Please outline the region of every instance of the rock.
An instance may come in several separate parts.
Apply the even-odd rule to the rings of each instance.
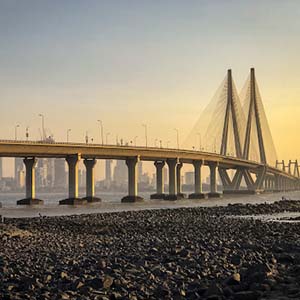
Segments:
[[[68,279],[68,274],[65,272],[61,272],[60,277],[63,279]]]
[[[241,263],[241,259],[242,259],[240,255],[235,255],[233,256],[232,256],[230,260],[233,265],[239,266]]]
[[[235,293],[234,298],[236,300],[257,300],[259,298],[259,294],[253,291],[240,291],[242,292]]]
[[[92,288],[97,290],[98,289],[104,288],[103,287],[103,281],[99,278],[93,278],[93,279],[88,282],[88,283]]]
[[[222,295],[223,293],[222,288],[219,284],[215,283],[214,283],[207,289],[206,294],[206,296],[218,295]]]
[[[114,281],[115,280],[111,277],[107,275],[106,275],[103,280],[103,288],[105,289],[109,289],[113,283]]]
[[[239,273],[235,273],[231,276],[226,280],[225,279],[225,284],[230,285],[236,285],[240,284],[241,278]]]

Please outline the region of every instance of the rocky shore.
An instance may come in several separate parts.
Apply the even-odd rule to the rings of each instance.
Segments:
[[[264,299],[300,299],[300,223],[263,222],[259,220],[239,218],[231,218],[230,215],[247,215],[289,211],[300,211],[300,201],[280,201],[273,204],[247,205],[230,205],[226,207],[169,209],[59,217],[44,217],[29,219],[6,219],[4,224],[0,225],[0,299],[198,299],[228,299],[241,300]]]

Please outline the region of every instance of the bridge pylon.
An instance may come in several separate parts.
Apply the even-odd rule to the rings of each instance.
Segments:
[[[228,135],[230,120],[230,116],[231,116],[233,131],[233,135],[236,154],[237,158],[242,156],[242,152],[240,138],[241,140],[240,134],[240,130],[238,125],[237,116],[238,112],[237,109],[237,105],[236,101],[238,101],[233,95],[233,94],[232,72],[230,68],[227,72],[227,99],[225,116],[222,134],[222,137],[220,153],[222,155],[226,155],[227,153],[228,139]]]
[[[220,175],[223,182],[224,190],[226,192],[239,192],[243,177],[249,192],[258,192],[263,190],[267,172],[267,159],[265,145],[265,141],[266,135],[270,142],[271,146],[274,146],[264,111],[258,91],[255,76],[255,72],[254,68],[250,68],[250,79],[249,84],[247,87],[248,91],[246,101],[248,105],[247,110],[245,114],[247,118],[246,121],[244,139],[243,150],[240,156],[236,156],[247,160],[251,160],[250,154],[250,150],[256,150],[255,146],[257,143],[259,155],[259,162],[263,165],[255,170],[251,170],[247,168],[238,168],[232,180],[224,174],[227,170],[221,170]],[[225,120],[224,129],[226,126],[226,118]],[[254,138],[255,135],[258,139]]]

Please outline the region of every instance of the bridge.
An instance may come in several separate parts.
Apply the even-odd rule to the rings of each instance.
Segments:
[[[101,200],[95,196],[94,168],[98,159],[110,159],[125,160],[128,170],[128,195],[121,200],[125,202],[131,202],[143,200],[138,194],[137,165],[139,161],[153,161],[156,168],[156,194],[150,195],[152,199],[176,200],[184,197],[181,190],[181,171],[183,164],[191,164],[194,168],[194,193],[189,195],[189,199],[199,199],[207,197],[221,197],[222,194],[217,191],[217,174],[219,174],[223,187],[223,194],[238,193],[260,193],[265,191],[274,192],[295,190],[300,188],[298,161],[292,161],[286,166],[284,161],[274,160],[276,153],[270,130],[267,121],[255,78],[255,72],[252,67],[245,89],[244,105],[241,104],[234,85],[231,69],[228,73],[215,98],[204,112],[204,116],[200,118],[200,124],[204,118],[207,128],[203,131],[205,140],[214,142],[215,151],[209,151],[201,149],[195,150],[194,146],[190,149],[171,149],[166,148],[105,145],[74,143],[64,143],[6,140],[0,141],[0,157],[23,157],[26,173],[26,197],[20,200],[16,204],[42,204],[42,200],[35,198],[35,168],[38,158],[65,158],[68,165],[69,191],[68,198],[61,200],[59,204],[80,204],[88,202],[96,202]],[[82,158],[86,169],[86,197],[82,199],[78,197],[78,163]],[[202,166],[208,166],[210,171],[210,191],[206,195],[202,190]],[[168,166],[169,190],[166,194],[164,188],[163,169]],[[191,134],[203,130],[197,123]],[[219,153],[215,150],[219,141]]]

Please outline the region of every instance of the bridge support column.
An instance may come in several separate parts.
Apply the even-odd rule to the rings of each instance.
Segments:
[[[24,161],[26,172],[26,198],[21,200],[17,200],[17,205],[28,205],[39,204],[43,204],[43,201],[35,198],[35,167],[37,162],[36,158],[26,158],[22,161]]]
[[[183,166],[183,163],[181,162],[177,164],[176,169],[176,176],[177,192],[178,198],[185,198],[185,196],[182,192],[181,175],[181,170]]]
[[[202,180],[201,171],[203,163],[202,161],[195,161],[193,162],[194,170],[194,189],[195,187],[194,193],[193,193],[189,195],[189,199],[201,199],[205,198],[206,195],[202,192]]]
[[[152,199],[164,199],[165,194],[164,193],[164,173],[163,173],[165,162],[163,161],[155,161],[154,166],[155,164],[156,170],[156,194],[153,194],[149,197]]]
[[[279,183],[280,191],[284,191],[285,189],[284,184],[284,180],[282,176],[279,176]]]
[[[167,196],[166,194],[164,200],[175,200],[180,199],[177,192],[177,169],[178,159],[168,159],[167,162],[169,174],[169,193]]]
[[[274,181],[275,183],[275,188],[274,186],[275,192],[280,192],[281,189],[280,184],[280,175],[276,174],[275,177]]]
[[[86,199],[89,202],[100,202],[101,200],[100,198],[96,197],[95,196],[95,191],[94,172],[94,168],[97,162],[97,160],[95,159],[84,159],[84,164],[86,168],[86,197],[82,199]]]
[[[217,163],[211,163],[209,164],[210,172],[210,193],[208,193],[208,197],[222,197],[222,195],[221,194],[217,192]]]
[[[264,187],[266,192],[269,192],[271,189],[271,179],[268,177],[265,178]]]
[[[124,202],[133,202],[142,201],[143,199],[142,197],[138,196],[138,192],[137,173],[137,164],[139,161],[139,157],[132,157],[134,158],[130,158],[126,159],[126,164],[128,168],[128,196],[123,197],[121,201]]]
[[[78,164],[81,158],[81,154],[77,154],[75,155],[71,155],[67,156],[66,161],[67,161],[69,174],[68,175],[69,193],[68,198],[60,201],[59,202],[60,205],[72,205],[83,204],[87,202],[88,201],[84,199],[80,199],[78,196]]]

